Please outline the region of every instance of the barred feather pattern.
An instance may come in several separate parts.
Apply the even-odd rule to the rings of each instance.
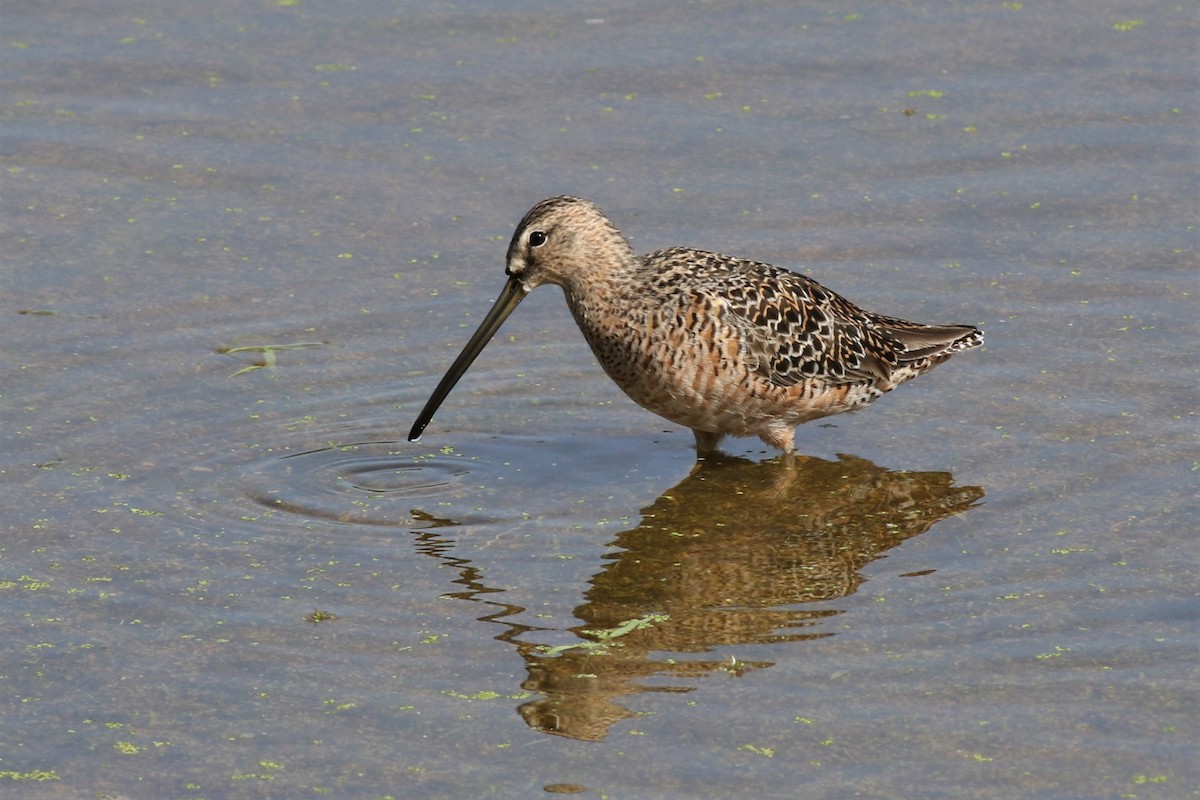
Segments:
[[[957,353],[983,344],[982,331],[971,325],[926,325],[869,312],[804,275],[764,263],[679,246],[637,257],[622,234],[592,202],[574,197],[556,197],[537,204],[520,223],[509,246],[507,273],[527,291],[546,282],[561,286],[573,316],[603,369],[630,398],[650,411],[694,430],[698,451],[713,450],[722,436],[755,435],[786,452],[792,452],[795,427],[809,420],[858,409]]]

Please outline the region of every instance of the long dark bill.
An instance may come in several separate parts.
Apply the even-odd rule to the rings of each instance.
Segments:
[[[446,397],[507,318],[528,293],[518,280],[510,277],[500,295],[464,348],[445,374],[415,421],[408,436],[410,442],[418,441],[424,430]]]

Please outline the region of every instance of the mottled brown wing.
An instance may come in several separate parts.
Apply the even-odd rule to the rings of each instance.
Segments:
[[[722,307],[740,336],[745,357],[764,378],[779,386],[792,386],[806,380],[835,383],[886,380],[896,366],[903,346],[885,330],[871,324],[870,317],[856,306],[806,276],[769,265],[714,254],[689,251],[694,264],[690,290],[706,295],[714,304]]]

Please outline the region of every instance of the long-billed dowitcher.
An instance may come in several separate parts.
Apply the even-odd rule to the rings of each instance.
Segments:
[[[636,257],[628,241],[592,201],[562,195],[539,202],[521,219],[507,251],[507,283],[489,312],[434,391],[409,432],[409,441],[417,441],[443,400],[513,310],[531,290],[545,283],[561,286],[575,320],[603,369],[631,399],[653,412],[693,430],[698,454],[714,450],[723,436],[756,436],[787,453],[793,452],[795,428],[806,421],[859,408],[960,351],[981,345],[983,332],[971,325],[925,325],[868,312],[806,276],[770,265],[679,246]]]

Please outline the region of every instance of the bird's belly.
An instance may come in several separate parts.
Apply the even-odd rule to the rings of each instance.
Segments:
[[[772,386],[755,374],[740,383],[725,377],[718,383],[700,386],[685,382],[657,382],[641,380],[631,383],[616,381],[630,398],[645,408],[671,421],[695,430],[738,436],[759,435],[778,427],[793,427],[811,420],[865,406],[881,393],[867,387],[844,384],[836,386],[813,384],[785,387]]]
[[[864,394],[864,388],[845,384],[838,386],[817,382],[784,387],[773,384],[746,364],[735,341],[712,347],[702,342],[700,346],[657,346],[649,342],[633,348],[592,348],[605,371],[630,398],[643,407],[671,421],[695,430],[738,436],[757,435],[781,425],[793,427],[807,421],[864,405],[875,397]]]

